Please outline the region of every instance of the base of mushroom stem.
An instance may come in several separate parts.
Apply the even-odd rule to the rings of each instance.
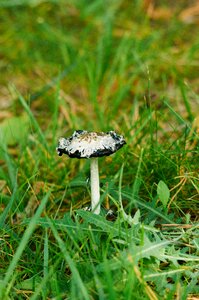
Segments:
[[[83,210],[93,212],[91,213],[99,215],[101,211],[101,207],[100,209],[98,208],[95,209],[95,210],[91,208],[93,207],[89,206],[84,208],[83,209]]]
[[[95,214],[99,215],[101,211],[101,208],[100,204],[96,206],[91,208],[92,213]]]
[[[114,217],[116,218],[117,215],[116,214],[112,209],[109,209],[101,208],[101,213],[99,214],[104,215],[107,217],[111,217],[115,218]],[[92,212],[92,210],[91,206],[87,206],[82,209],[86,211]]]

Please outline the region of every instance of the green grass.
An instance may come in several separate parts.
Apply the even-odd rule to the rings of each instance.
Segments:
[[[174,4],[165,0],[154,6],[154,13],[147,6],[148,1],[56,0],[46,1],[0,0],[0,50],[1,54],[0,105],[0,299],[126,299],[151,299],[199,299],[199,219],[199,179],[198,175],[199,141],[198,52],[199,43],[197,18],[182,19],[182,14],[193,2],[181,1]],[[98,216],[82,209],[90,204],[89,173],[89,161],[57,156],[55,149],[60,136],[68,136],[76,129],[104,131],[113,130],[125,136],[127,145],[110,157],[99,159],[102,208],[110,208],[115,211],[115,218],[106,217],[104,211]]]

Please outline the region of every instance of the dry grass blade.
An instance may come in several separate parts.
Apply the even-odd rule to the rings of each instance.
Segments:
[[[143,285],[147,295],[148,295],[149,299],[152,300],[158,300],[158,299],[155,293],[152,289],[142,277],[142,275],[138,267],[138,266],[135,265],[133,259],[131,255],[129,253],[128,257],[128,261],[132,263],[133,268],[137,278],[139,282]]]

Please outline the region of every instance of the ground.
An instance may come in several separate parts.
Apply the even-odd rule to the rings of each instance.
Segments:
[[[116,0],[72,0],[0,0],[0,7],[0,153],[0,298],[5,299],[192,299],[199,299],[199,227],[198,223],[199,203],[199,179],[198,175],[199,145],[199,34],[199,1],[192,1]],[[70,158],[66,155],[59,157],[56,152],[59,137],[69,137],[74,130],[105,131],[113,130],[124,136],[127,144],[115,154],[99,159],[101,200],[103,209],[98,217],[85,209],[90,203],[89,160]],[[114,211],[112,215],[105,215],[108,209]]]

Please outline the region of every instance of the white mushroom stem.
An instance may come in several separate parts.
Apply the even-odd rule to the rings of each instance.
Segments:
[[[91,165],[90,166],[91,192],[91,208],[93,213],[95,214],[99,214],[100,212],[100,195],[99,178],[98,162],[98,158],[91,158],[90,161]]]

